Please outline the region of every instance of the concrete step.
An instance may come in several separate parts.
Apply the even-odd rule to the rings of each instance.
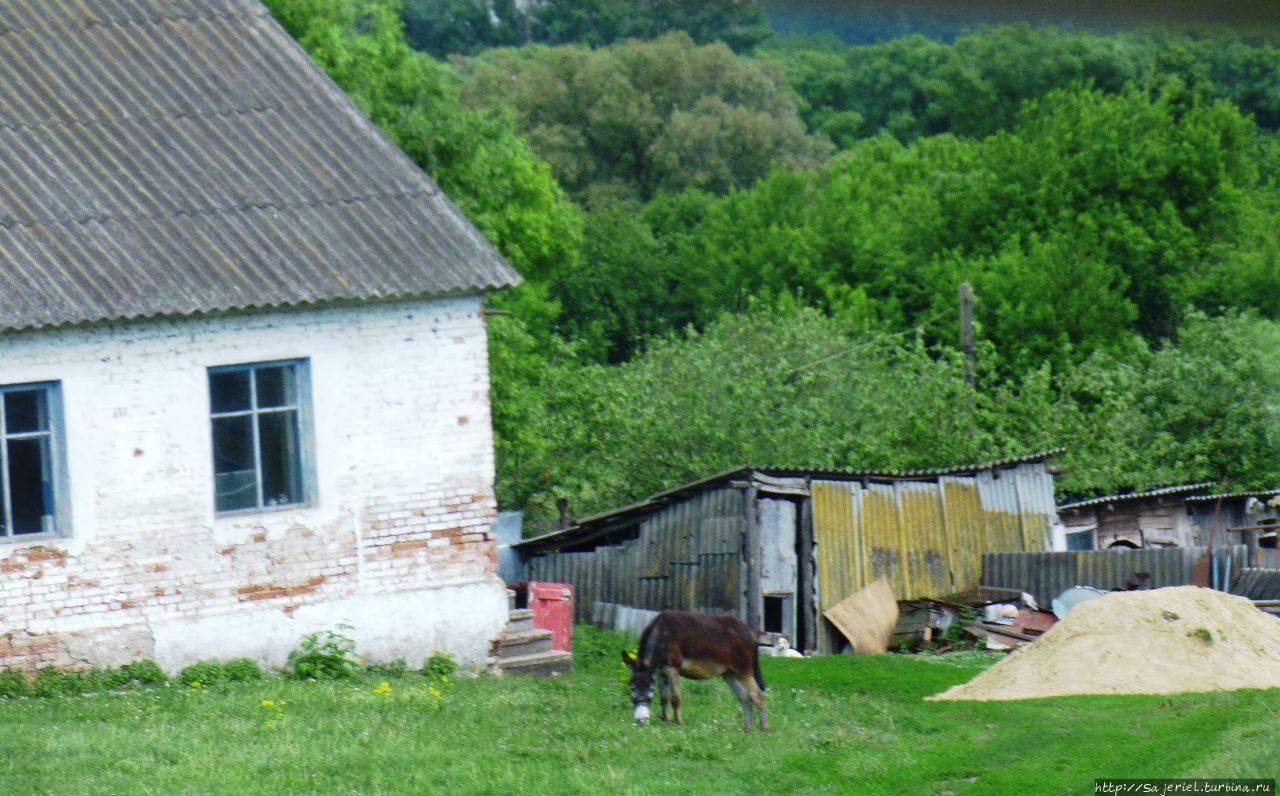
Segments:
[[[515,658],[544,652],[551,651],[553,634],[550,630],[536,629],[513,633],[508,629],[498,638],[495,653],[501,659]]]
[[[504,675],[515,676],[535,676],[552,677],[571,672],[572,660],[572,653],[563,651],[553,650],[551,651],[511,658],[504,658],[498,662],[499,668]]]
[[[528,631],[534,629],[534,614],[532,610],[528,609],[514,609],[509,611],[509,621],[506,627],[506,632],[510,634]]]

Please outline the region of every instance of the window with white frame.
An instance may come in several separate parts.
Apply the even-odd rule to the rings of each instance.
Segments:
[[[209,368],[209,381],[216,512],[223,513],[305,504],[311,501],[309,387],[307,361],[299,360]]]
[[[57,383],[0,386],[0,523],[0,537],[5,541],[15,541],[38,535],[66,532],[57,518],[64,513],[62,480],[65,472],[61,451],[60,395]]]

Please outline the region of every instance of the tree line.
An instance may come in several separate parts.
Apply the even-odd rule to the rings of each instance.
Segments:
[[[525,286],[492,298],[491,357],[499,500],[541,522],[564,497],[578,513],[606,508],[711,472],[748,463],[851,467],[927,467],[1066,446],[1062,493],[1080,495],[1203,479],[1252,488],[1280,483],[1277,395],[1280,299],[1280,157],[1275,43],[1236,36],[1145,31],[1110,34],[1020,26],[982,27],[946,43],[915,37],[852,47],[827,38],[769,36],[753,3],[708,3],[701,23],[679,17],[688,4],[600,0],[632,27],[538,35],[526,18],[520,37],[437,47],[450,64],[412,46],[415,22],[480,6],[468,0],[400,5],[382,0],[268,0],[275,15],[386,133],[429,172],[526,277]],[[964,281],[976,291],[977,377],[970,388],[957,345],[956,287]],[[582,5],[549,0],[532,8],[547,19]],[[506,18],[486,2],[486,31]]]

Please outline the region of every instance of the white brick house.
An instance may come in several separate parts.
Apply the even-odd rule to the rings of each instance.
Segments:
[[[0,666],[113,665],[150,656],[171,672],[200,658],[248,656],[279,664],[306,632],[343,627],[371,659],[405,658],[414,666],[433,650],[452,650],[463,662],[482,662],[506,618],[505,592],[495,573],[493,465],[483,294],[520,279],[426,177],[367,122],[254,0],[49,0],[39,3],[0,1],[0,62],[13,80],[0,81]]]

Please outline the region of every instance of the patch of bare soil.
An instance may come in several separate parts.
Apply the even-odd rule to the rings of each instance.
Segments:
[[[1117,592],[1079,605],[1040,638],[969,681],[928,700],[1007,700],[1077,694],[1148,694],[1280,687],[1280,621],[1255,608],[1247,599],[1192,585],[1143,591]]]

